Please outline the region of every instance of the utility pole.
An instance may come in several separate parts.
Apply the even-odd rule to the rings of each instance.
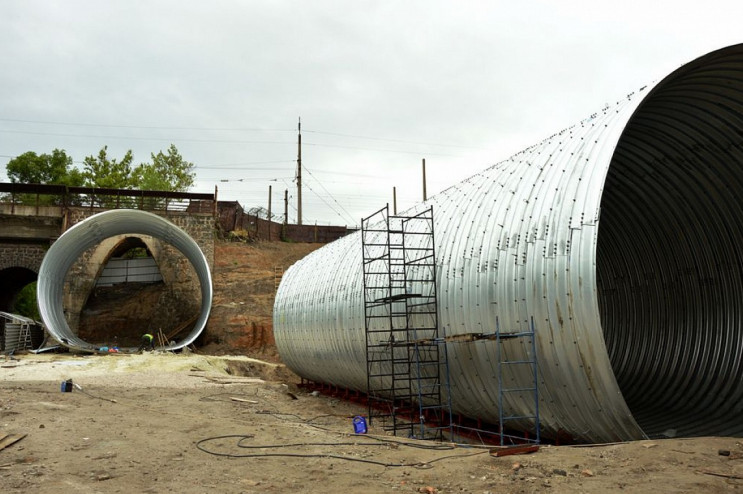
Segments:
[[[286,240],[286,233],[288,221],[288,189],[285,189],[284,200],[284,219],[281,230],[280,237],[281,240],[284,241]]]
[[[272,185],[269,185],[268,202],[267,218],[268,224],[268,240],[271,241],[272,227],[272,222],[271,218],[272,216],[271,212],[272,204]]]
[[[426,163],[424,158],[422,161],[422,170],[423,190],[423,199],[424,203],[427,199],[426,182]]]
[[[272,185],[269,185],[268,200],[267,220],[271,222],[272,213],[271,215],[272,205]]]
[[[297,197],[298,205],[297,209],[298,213],[297,224],[302,226],[302,190],[301,186],[302,182],[302,157],[301,134],[301,116],[298,121],[298,147],[297,170]]]
[[[288,189],[285,189],[284,204],[284,225],[288,224]]]
[[[397,213],[397,208],[396,191],[396,187],[393,186],[393,213],[396,217]]]

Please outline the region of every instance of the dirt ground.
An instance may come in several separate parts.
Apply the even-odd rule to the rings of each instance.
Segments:
[[[279,361],[273,336],[272,313],[276,288],[285,270],[295,262],[323,245],[319,244],[276,242],[260,242],[248,243],[219,241],[215,242],[215,264],[213,272],[214,298],[208,324],[203,337],[198,341],[200,353],[216,355],[245,354],[273,361]]]
[[[26,436],[0,451],[0,485],[3,493],[132,493],[262,493],[266,492],[359,493],[466,493],[725,492],[743,488],[743,442],[734,438],[670,439],[584,447],[543,445],[537,453],[493,458],[487,448],[409,440],[388,436],[371,426],[367,435],[353,435],[352,417],[366,412],[363,406],[296,387],[296,378],[281,365],[242,357],[178,354],[78,356],[68,355],[24,355],[0,360],[0,435],[17,434]],[[61,392],[60,384],[65,379],[73,379],[73,392]]]
[[[277,286],[284,272],[294,263],[322,245],[318,244],[258,241],[249,243],[216,239],[215,244],[215,259],[212,272],[214,295],[207,327],[195,345],[203,353],[215,355],[245,354],[278,361],[272,327],[272,311]],[[138,347],[143,332],[155,333],[161,327],[170,340],[180,330],[190,331],[189,320],[194,321],[200,310],[200,298],[191,302],[164,284],[125,283],[109,287],[97,287],[89,297],[80,316],[78,334],[81,338],[98,346]],[[173,311],[179,316],[172,318]]]

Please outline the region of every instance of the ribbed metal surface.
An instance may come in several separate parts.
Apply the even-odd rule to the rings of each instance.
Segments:
[[[42,343],[43,337],[43,330],[37,322],[30,318],[16,314],[0,311],[0,328],[2,328],[2,335],[0,335],[0,350],[8,352],[15,350],[25,350],[31,348],[37,348]],[[26,341],[25,334],[30,334],[30,341]]]
[[[77,337],[70,328],[64,316],[63,297],[64,279],[72,264],[89,248],[110,237],[121,234],[140,234],[153,236],[171,245],[180,251],[191,263],[199,279],[201,291],[201,312],[191,332],[182,340],[168,346],[168,350],[180,349],[192,343],[204,329],[210,313],[213,293],[212,282],[208,262],[196,242],[182,230],[167,220],[154,214],[137,210],[112,210],[96,214],[74,225],[54,242],[43,259],[38,275],[37,292],[40,314],[47,329],[53,337],[65,346],[93,352],[97,347]]]
[[[14,323],[6,322],[4,330],[4,350],[9,351],[18,350],[20,346],[21,323]]]
[[[659,83],[632,94],[605,109],[430,199],[435,218],[440,324],[448,334],[493,333],[498,315],[502,330],[526,329],[530,317],[534,317],[540,370],[540,416],[546,437],[564,433],[585,441],[627,440],[659,435],[743,434],[740,412],[743,407],[743,307],[743,199],[743,44],[707,54],[675,71]],[[310,379],[362,390],[365,386],[364,335],[360,236],[356,233],[314,252],[288,270],[279,288],[274,309],[274,331],[280,356],[294,371]],[[492,341],[448,344],[454,411],[493,422],[498,420],[497,359]],[[527,355],[523,341],[503,342],[509,359]],[[527,411],[527,399],[509,395],[508,409]],[[516,371],[502,377],[508,387],[529,381]]]

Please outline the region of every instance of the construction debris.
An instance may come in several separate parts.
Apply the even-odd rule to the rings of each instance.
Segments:
[[[6,434],[0,433],[0,451],[8,447],[26,437],[27,434]]]
[[[539,445],[531,444],[533,445],[521,445],[504,447],[494,448],[490,450],[490,456],[496,457],[500,457],[512,455],[516,455],[527,454],[539,451]]]

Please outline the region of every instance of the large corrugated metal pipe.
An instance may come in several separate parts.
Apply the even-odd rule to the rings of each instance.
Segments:
[[[40,315],[49,333],[62,344],[70,348],[85,351],[95,351],[98,347],[81,339],[72,331],[65,317],[63,302],[65,276],[71,267],[87,249],[96,245],[107,238],[122,234],[136,234],[149,235],[170,244],[181,252],[193,266],[199,280],[201,291],[201,311],[190,333],[180,341],[170,342],[167,347],[159,347],[166,350],[178,350],[194,342],[203,330],[210,314],[213,290],[210,270],[208,262],[198,245],[188,234],[166,219],[152,213],[143,211],[122,209],[102,212],[92,216],[76,224],[61,235],[52,245],[43,259],[39,272],[37,286],[37,295]]]
[[[743,435],[743,153],[743,44],[709,53],[677,69],[661,81],[630,94],[574,125],[454,186],[405,214],[434,205],[440,328],[448,335],[494,332],[497,317],[503,330],[525,329],[534,318],[539,372],[539,405],[544,437],[565,434],[584,441],[611,441],[663,436]],[[279,353],[289,367],[308,379],[365,391],[366,382],[361,235],[355,233],[314,252],[288,270],[280,286],[274,307],[274,330]],[[498,361],[492,340],[448,344],[451,398],[455,412],[493,422],[498,420]],[[504,398],[504,407],[529,414],[529,398],[513,393]],[[508,360],[526,355],[529,345],[517,340],[502,343]],[[501,377],[511,387],[530,382],[529,373],[513,369]]]

